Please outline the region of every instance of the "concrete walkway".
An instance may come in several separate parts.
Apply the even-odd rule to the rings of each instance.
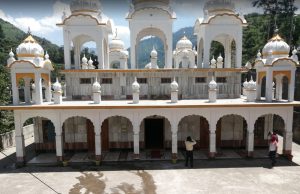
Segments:
[[[104,162],[102,166],[98,167],[89,166],[67,167],[27,167],[15,169],[13,164],[14,158],[14,149],[6,150],[0,154],[0,193],[6,194],[19,193],[31,194],[54,193],[110,193],[114,194],[121,193],[126,193],[139,194],[144,193],[155,194],[153,193],[172,194],[225,193],[299,193],[300,189],[300,146],[293,143],[293,163],[283,158],[279,158],[276,168],[270,169],[270,161],[264,158],[254,159],[227,159],[205,160],[195,160],[193,169],[185,168],[183,160],[174,165],[169,161],[148,161],[126,162]],[[5,155],[12,154],[7,157]]]

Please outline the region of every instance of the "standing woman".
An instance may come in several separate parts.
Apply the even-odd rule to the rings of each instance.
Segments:
[[[196,141],[195,140],[191,140],[193,139],[189,136],[188,136],[185,142],[186,150],[186,160],[185,165],[187,168],[188,164],[188,160],[190,160],[190,165],[192,169],[193,167],[193,147],[196,143]]]
[[[277,139],[276,135],[272,135],[270,140],[269,147],[269,156],[271,160],[272,164],[271,162],[272,168],[275,165],[276,161],[277,146],[278,142],[278,137]]]

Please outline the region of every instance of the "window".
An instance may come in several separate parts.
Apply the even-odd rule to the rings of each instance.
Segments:
[[[217,77],[216,80],[217,83],[226,83],[227,82],[227,78],[225,77]]]
[[[137,78],[137,82],[140,84],[147,84],[147,78]]]
[[[112,82],[112,78],[102,78],[101,80],[101,84],[112,84],[113,80]]]
[[[80,78],[80,84],[91,84],[92,82],[91,78]]]
[[[161,84],[167,84],[171,83],[171,78],[161,78]]]
[[[195,79],[195,83],[206,83],[206,77],[196,77]]]

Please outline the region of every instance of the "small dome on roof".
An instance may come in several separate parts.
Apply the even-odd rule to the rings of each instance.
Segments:
[[[177,42],[176,47],[178,49],[192,49],[193,46],[191,41],[185,36],[184,36]]]
[[[114,38],[113,38],[109,45],[110,50],[124,50],[125,45],[123,41],[116,37]]]
[[[270,39],[268,43],[264,46],[263,51],[263,58],[274,57],[274,58],[283,57],[288,57],[289,55],[290,50],[290,46],[277,34],[272,38]]]
[[[153,51],[152,49],[150,56],[151,54],[151,58],[157,58],[158,54],[155,48],[153,46]]]
[[[32,58],[39,57],[43,58],[44,56],[44,50],[30,34],[17,48],[16,51],[18,58]]]

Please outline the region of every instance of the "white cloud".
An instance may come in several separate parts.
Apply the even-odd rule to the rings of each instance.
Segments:
[[[60,22],[63,11],[65,10],[67,13],[70,12],[69,5],[61,2],[59,0],[54,3],[53,8],[53,14],[39,19],[31,17],[20,17],[14,18],[11,16],[7,14],[2,10],[0,8],[0,16],[2,19],[11,23],[25,32],[29,31],[28,30],[28,26],[30,29],[33,34],[42,36],[47,38],[47,36],[51,34],[60,30],[61,29],[55,25]]]

